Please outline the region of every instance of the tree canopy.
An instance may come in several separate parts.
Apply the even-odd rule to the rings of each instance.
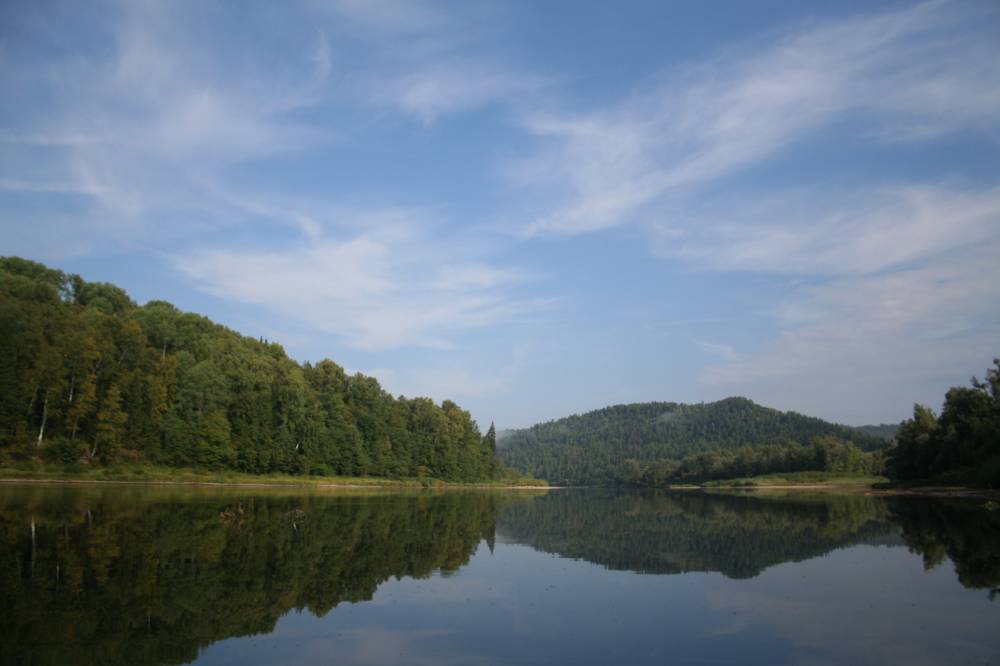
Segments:
[[[495,439],[483,437],[471,415],[453,402],[390,396],[373,377],[348,373],[332,360],[301,364],[289,358],[280,344],[239,334],[204,317],[181,311],[163,300],[137,305],[120,287],[91,282],[19,257],[0,258],[0,464],[28,458],[93,465],[142,460],[163,465],[298,474],[437,478],[452,481],[483,481],[504,473],[495,458]]]
[[[972,378],[971,387],[953,387],[947,391],[940,417],[928,407],[916,403],[912,417],[901,424],[895,438],[895,447],[889,452],[889,472],[900,480],[926,479],[945,476],[964,482],[971,481],[985,486],[1000,487],[1000,359],[995,359],[993,367],[987,370],[985,382]]]
[[[663,463],[685,467],[684,480],[702,480],[732,476],[783,471],[824,470],[835,459],[861,460],[861,453],[886,447],[887,441],[851,428],[791,412],[783,412],[758,405],[745,398],[734,397],[712,403],[689,405],[665,402],[618,405],[537,425],[506,435],[499,454],[511,467],[553,482],[567,484],[603,484],[642,477],[632,473],[635,469]],[[869,463],[848,463],[844,471],[861,471]],[[766,446],[772,447],[763,452],[748,452]],[[735,463],[719,462],[735,455]]]

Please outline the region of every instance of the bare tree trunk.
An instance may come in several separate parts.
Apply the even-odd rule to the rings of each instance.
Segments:
[[[75,374],[71,374],[68,399],[68,404],[72,404],[74,396],[74,390]]]
[[[36,448],[41,446],[44,435],[44,431],[47,419],[47,410],[49,389],[46,389],[44,401],[43,406],[43,410],[42,419],[38,436],[36,444]]]

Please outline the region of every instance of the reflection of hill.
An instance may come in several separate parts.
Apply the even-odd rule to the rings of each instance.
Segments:
[[[748,495],[654,494],[575,493],[570,491],[553,493],[528,503],[510,506],[502,515],[497,530],[511,540],[566,557],[579,558],[614,569],[667,574],[694,571],[717,571],[731,578],[752,578],[771,565],[817,557],[837,548],[859,543],[883,543],[894,540],[894,532],[884,500],[860,496],[782,499]]]
[[[476,494],[366,496],[360,497],[202,495],[193,500],[150,501],[150,495],[79,491],[45,495],[25,489],[0,489],[0,648],[0,664],[47,663],[139,664],[187,662],[196,658],[199,649],[224,638],[270,631],[279,617],[294,607],[322,615],[343,601],[369,600],[379,585],[392,576],[424,577],[437,569],[455,569],[466,563],[483,537],[492,543],[497,507],[507,500],[498,495]]]
[[[977,500],[944,500],[927,498],[895,497],[890,503],[893,518],[902,526],[902,535],[908,547],[924,557],[925,566],[929,569],[943,562],[946,555],[954,562],[959,581],[967,588],[1000,588],[1000,510],[986,511]]]

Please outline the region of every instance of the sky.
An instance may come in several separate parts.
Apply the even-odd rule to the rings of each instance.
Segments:
[[[18,255],[125,288],[137,301],[166,300],[251,336],[280,342],[297,361],[331,358],[353,372],[372,374],[391,393],[456,400],[484,426],[519,427],[612,404],[639,401],[703,402],[734,395],[848,424],[899,422],[917,401],[938,408],[946,389],[982,374],[1000,352],[1000,8],[995,2],[666,2],[448,2],[333,0],[278,3],[3,1],[0,16],[0,255]]]

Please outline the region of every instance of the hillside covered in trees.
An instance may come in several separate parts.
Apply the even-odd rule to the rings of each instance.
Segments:
[[[289,358],[279,344],[243,336],[201,316],[182,312],[167,302],[153,301],[139,307],[123,290],[111,284],[91,282],[22,258],[0,258],[0,465],[32,460],[93,465],[139,460],[162,465],[297,474],[435,478],[453,481],[481,481],[496,478],[505,470],[496,458],[493,428],[484,437],[468,412],[449,400],[439,405],[427,398],[394,398],[382,389],[376,379],[359,374],[349,375],[332,360],[300,364]]]
[[[879,465],[875,452],[887,446],[884,439],[813,417],[766,408],[738,396],[712,403],[690,405],[662,402],[618,405],[533,426],[506,436],[499,455],[507,464],[516,469],[556,483],[589,485],[622,482],[655,485],[666,482],[707,480],[776,472],[822,470],[867,473]]]
[[[972,378],[972,387],[953,387],[947,391],[941,413],[937,416],[929,407],[915,404],[913,417],[903,422],[896,434],[896,445],[889,453],[888,468],[891,475],[902,481],[938,478],[947,481],[970,482],[995,488],[1000,487],[1000,359],[995,359],[993,367],[987,370],[985,381]]]

